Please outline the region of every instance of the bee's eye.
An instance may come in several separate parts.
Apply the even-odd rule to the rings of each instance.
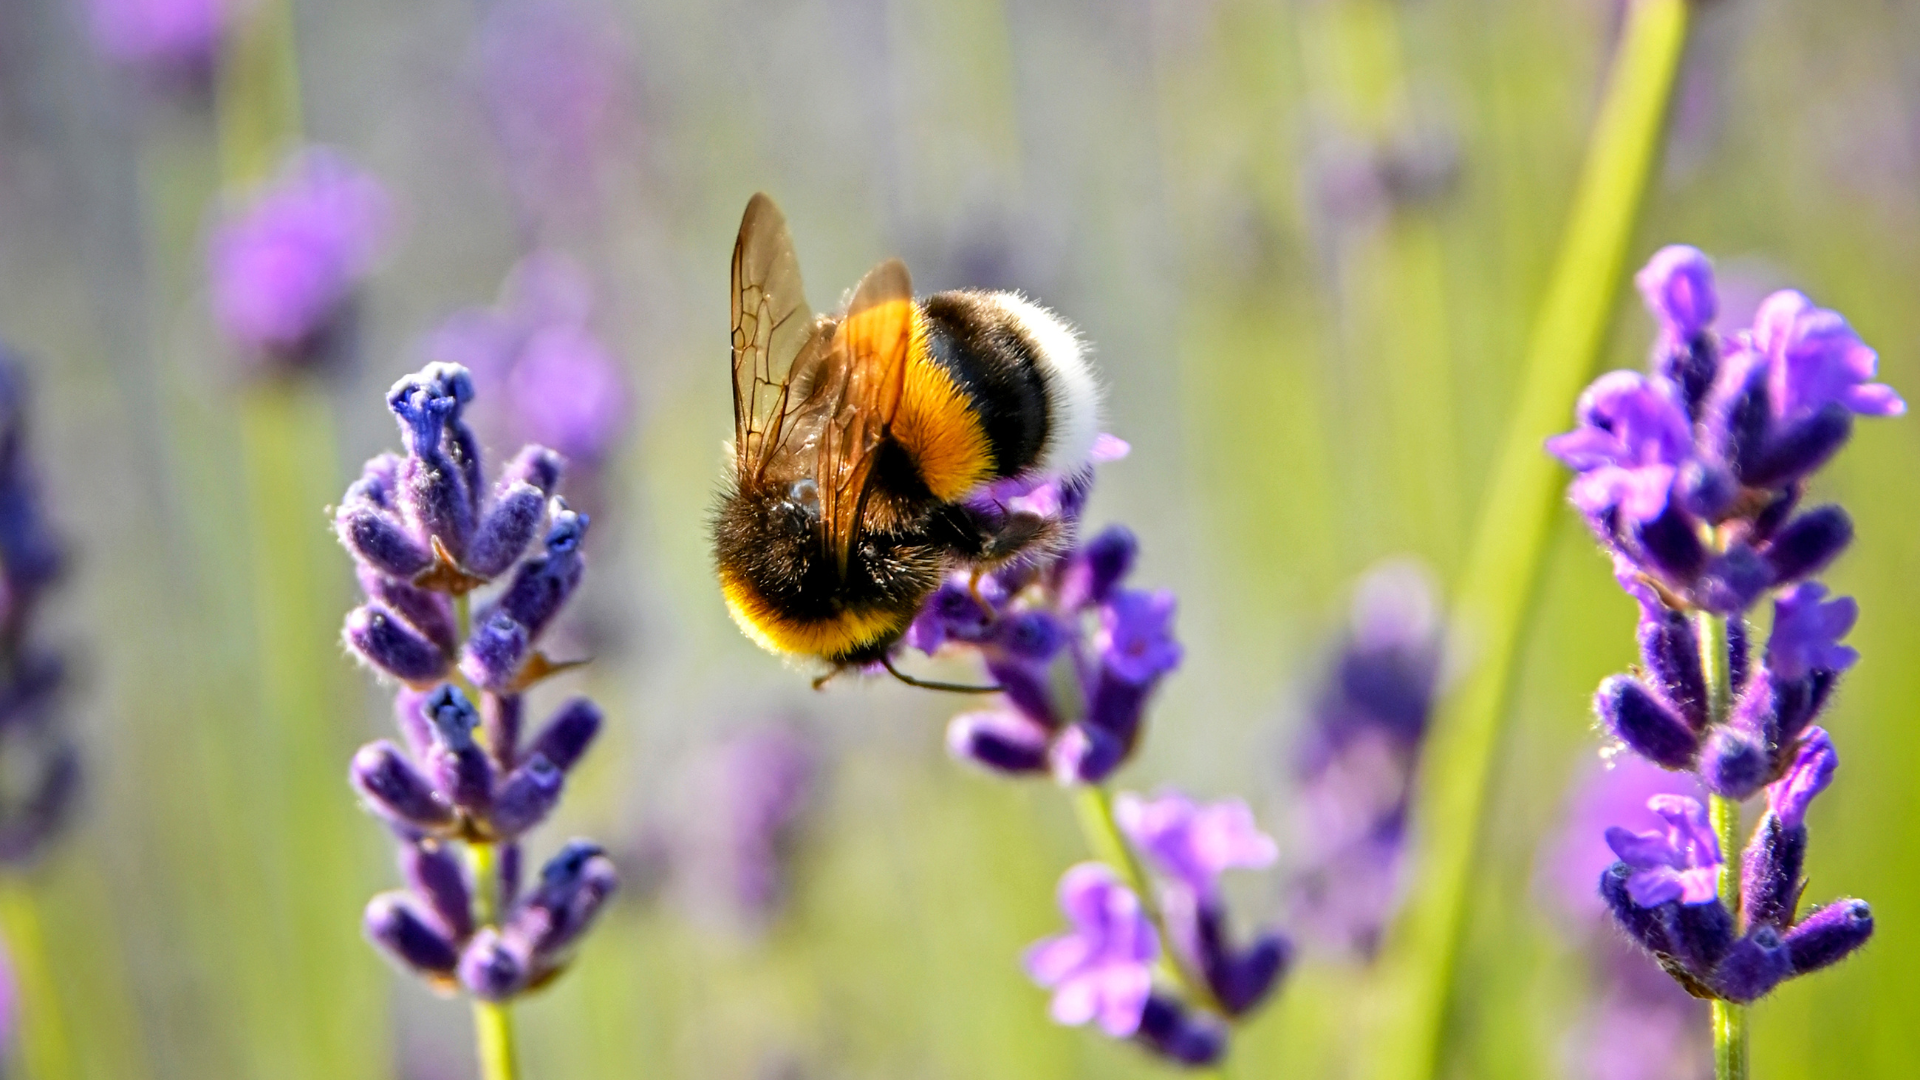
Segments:
[[[818,487],[816,481],[810,478],[804,478],[793,483],[789,490],[789,498],[795,503],[807,509],[811,510],[816,508],[819,500]]]

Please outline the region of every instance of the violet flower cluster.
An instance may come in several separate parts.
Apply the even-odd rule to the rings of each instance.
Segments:
[[[1831,738],[1815,722],[1857,653],[1838,643],[1855,621],[1857,605],[1810,580],[1851,542],[1852,521],[1839,506],[1802,507],[1807,480],[1847,442],[1856,415],[1898,415],[1905,403],[1874,378],[1876,357],[1837,313],[1817,308],[1799,292],[1779,291],[1761,303],[1752,327],[1721,338],[1710,329],[1718,304],[1709,262],[1692,247],[1666,247],[1636,279],[1660,327],[1651,373],[1613,372],[1599,378],[1580,399],[1577,430],[1550,440],[1547,449],[1577,471],[1570,495],[1613,558],[1617,579],[1640,603],[1641,672],[1606,679],[1595,696],[1598,718],[1627,749],[1666,769],[1692,771],[1712,795],[1736,801],[1764,793],[1768,808],[1743,852],[1723,852],[1699,799],[1667,794],[1648,801],[1665,826],[1649,833],[1610,829],[1607,840],[1619,858],[1600,883],[1616,921],[1692,994],[1740,1003],[1756,1000],[1786,979],[1831,965],[1865,943],[1873,928],[1869,907],[1849,898],[1799,915],[1808,804],[1831,782],[1837,759]],[[1766,645],[1754,656],[1745,614],[1771,593],[1773,619]],[[1722,866],[1736,857],[1745,901],[1732,911],[1715,892]],[[1724,656],[1703,657],[1703,636],[1725,618]],[[1732,697],[1724,715],[1715,705],[1715,675],[1721,662]]]
[[[1069,869],[1059,884],[1059,901],[1071,930],[1032,946],[1024,961],[1030,977],[1053,992],[1051,1014],[1061,1024],[1096,1022],[1108,1036],[1131,1039],[1172,1063],[1203,1067],[1224,1057],[1231,1025],[1270,997],[1291,960],[1292,944],[1277,932],[1264,932],[1244,946],[1233,942],[1219,878],[1226,869],[1269,866],[1278,852],[1239,800],[1203,805],[1171,792],[1149,799],[1123,792],[1112,805],[1112,819],[1127,850],[1124,868],[1091,861]],[[1138,548],[1130,531],[1114,525],[1087,541],[980,576],[960,572],[930,598],[906,636],[907,644],[926,652],[976,652],[1002,692],[997,708],[956,716],[948,729],[949,749],[956,757],[1002,776],[1052,776],[1061,784],[1088,787],[1105,807],[1103,783],[1132,756],[1143,732],[1145,706],[1159,683],[1179,665],[1183,653],[1171,627],[1176,603],[1170,592],[1132,589],[1125,584]],[[987,512],[1034,514],[1058,522],[1063,536],[1075,536],[1092,478],[999,484],[979,498]],[[1096,460],[1111,460],[1127,452],[1121,441],[1103,436]]]
[[[1396,559],[1367,572],[1356,589],[1350,628],[1330,663],[1296,755],[1298,825],[1293,838],[1300,855],[1292,882],[1291,923],[1304,935],[1332,948],[1371,958],[1402,896],[1408,819],[1414,774],[1438,690],[1442,656],[1441,621],[1436,591],[1427,573],[1417,563]]]
[[[290,158],[279,178],[216,224],[209,243],[208,260],[214,314],[218,328],[252,367],[271,374],[306,370],[341,361],[349,352],[354,329],[354,299],[393,229],[393,208],[387,192],[376,179],[328,149],[310,147]]]
[[[80,767],[78,750],[61,721],[60,697],[66,681],[62,656],[37,640],[35,620],[42,598],[59,577],[66,560],[65,545],[48,520],[37,476],[27,444],[28,401],[22,364],[7,350],[0,346],[0,761],[6,781],[0,788],[0,864],[21,865],[38,855],[68,817],[79,789]]]
[[[158,78],[198,83],[210,81],[236,5],[234,0],[88,0],[89,26],[96,49],[110,60],[142,70]]]
[[[434,358],[467,366],[482,391],[498,390],[499,406],[488,419],[512,441],[528,441],[551,447],[565,456],[572,471],[570,489],[581,483],[581,469],[594,476],[618,448],[633,416],[631,395],[616,358],[592,328],[595,300],[592,282],[581,266],[559,254],[542,252],[524,258],[509,277],[497,306],[456,311],[433,334],[427,348]]]
[[[356,753],[349,776],[366,805],[393,828],[408,889],[379,895],[366,908],[365,933],[395,960],[439,986],[497,1002],[541,986],[557,975],[617,885],[613,864],[598,845],[576,839],[549,860],[529,888],[521,880],[523,838],[555,810],[567,778],[602,726],[601,712],[584,697],[565,702],[530,739],[523,736],[527,688],[566,665],[552,662],[537,645],[582,579],[587,518],[552,496],[563,464],[558,454],[534,444],[522,448],[487,487],[478,445],[463,415],[474,394],[470,374],[458,365],[433,364],[397,382],[388,394],[407,452],[372,458],[335,513],[337,535],[355,558],[366,601],[346,617],[345,643],[368,667],[400,684],[395,706],[402,743],[378,740]],[[470,591],[497,585],[466,626]]]

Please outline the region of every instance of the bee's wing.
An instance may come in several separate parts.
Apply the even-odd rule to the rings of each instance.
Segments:
[[[732,376],[734,399],[736,469],[741,478],[758,478],[785,443],[795,417],[812,395],[830,324],[815,319],[807,304],[798,263],[784,217],[768,195],[754,194],[744,214],[731,261]]]
[[[813,396],[827,413],[819,438],[815,474],[822,501],[823,544],[844,577],[850,552],[858,540],[876,451],[889,432],[901,402],[910,347],[914,307],[910,279],[904,264],[893,258],[870,270],[857,286],[845,317],[838,324],[826,351]]]

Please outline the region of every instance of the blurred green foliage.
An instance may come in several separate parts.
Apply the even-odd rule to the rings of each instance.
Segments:
[[[787,209],[817,306],[887,253],[905,255],[921,287],[1022,286],[1077,320],[1097,346],[1129,460],[1107,468],[1090,519],[1127,521],[1145,543],[1141,580],[1178,589],[1189,662],[1161,696],[1145,751],[1122,784],[1244,794],[1276,829],[1287,819],[1286,749],[1351,578],[1378,556],[1409,550],[1457,574],[1563,218],[1618,14],[1601,0],[992,3],[964,0],[831,0],[782,6],[608,0],[636,73],[604,218],[563,239],[606,280],[605,325],[642,398],[642,425],[608,482],[583,604],[598,646],[583,685],[605,703],[613,726],[546,839],[591,834],[631,855],[700,795],[680,778],[720,733],[798,715],[832,762],[799,851],[793,903],[764,931],[716,925],[636,882],[564,980],[520,1010],[528,1077],[1125,1077],[1159,1072],[1126,1047],[1051,1026],[1015,958],[1054,923],[1053,881],[1084,850],[1058,791],[985,780],[943,759],[940,728],[953,703],[892,686],[839,684],[819,695],[732,630],[708,578],[703,525],[726,433],[725,256],[745,197],[765,188]],[[38,451],[81,560],[52,619],[87,658],[76,709],[92,767],[88,810],[65,847],[15,887],[33,897],[75,1077],[470,1076],[466,1011],[395,975],[356,937],[360,903],[395,880],[380,829],[356,809],[342,777],[353,746],[388,727],[382,702],[331,642],[350,595],[345,555],[329,560],[322,508],[366,455],[396,442],[379,391],[419,360],[417,337],[450,309],[487,300],[518,253],[496,151],[473,110],[470,3],[337,0],[296,13],[307,127],[386,178],[408,211],[409,230],[371,292],[361,365],[317,399],[250,406],[208,324],[199,245],[220,166],[204,101],[150,98],[91,58],[70,0],[0,5],[0,332],[38,361]],[[1662,171],[1630,260],[1677,239],[1703,246],[1740,289],[1795,284],[1846,315],[1882,353],[1884,381],[1920,393],[1919,11],[1869,0],[1728,0],[1702,7]],[[1812,815],[1811,894],[1868,897],[1879,933],[1863,957],[1785,988],[1756,1010],[1754,1060],[1765,1077],[1904,1077],[1920,1009],[1920,815],[1913,804],[1920,641],[1920,431],[1868,423],[1819,487],[1854,512],[1859,538],[1830,581],[1862,599],[1861,663],[1831,718],[1844,769]],[[1535,852],[1557,825],[1569,778],[1596,752],[1586,695],[1631,658],[1631,611],[1570,512],[1557,521],[1496,774],[1447,1059],[1454,1076],[1557,1076],[1585,988],[1575,941],[1535,894]],[[1243,1036],[1234,1074],[1342,1078],[1363,1064],[1383,990],[1364,968],[1314,957]],[[1413,199],[1376,203],[1339,187],[1343,148],[1432,131],[1452,150]],[[304,629],[262,599],[287,544],[301,548]],[[1608,354],[1613,367],[1639,364],[1649,327],[1623,295]],[[334,436],[293,446],[271,408],[331,412]],[[328,705],[274,699],[274,663],[300,665]],[[307,532],[269,542],[263,507],[296,496]],[[1240,881],[1243,912],[1277,909],[1278,874]]]

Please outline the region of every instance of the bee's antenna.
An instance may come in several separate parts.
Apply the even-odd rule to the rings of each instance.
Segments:
[[[1002,692],[1004,688],[998,685],[971,685],[922,680],[903,674],[894,667],[889,656],[883,654],[880,661],[886,671],[899,681],[910,686],[932,690],[957,693],[980,694]]]

